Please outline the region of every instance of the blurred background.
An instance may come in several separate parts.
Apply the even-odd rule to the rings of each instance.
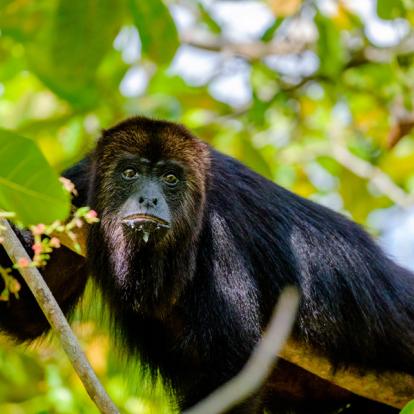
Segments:
[[[321,0],[317,1],[293,0],[232,1],[216,0],[0,0],[0,126],[35,140],[53,167],[59,171],[81,158],[91,148],[102,130],[129,116],[139,114],[181,122],[216,148],[237,158],[259,173],[299,194],[342,212],[368,228],[390,254],[403,264],[414,269],[414,31],[414,0]],[[29,347],[16,347],[2,337],[0,343],[0,412],[5,414],[48,413],[92,413],[96,412],[58,344],[49,338]],[[110,341],[110,335],[99,322],[99,306],[93,306],[92,312],[80,311],[74,327],[95,369],[118,406],[126,413],[169,413],[168,400],[159,383],[153,391],[139,374],[139,366],[124,361]]]

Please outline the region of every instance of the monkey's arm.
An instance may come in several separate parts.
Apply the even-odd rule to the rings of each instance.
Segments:
[[[84,290],[87,278],[86,260],[63,245],[54,251],[46,266],[40,269],[45,280],[65,314],[70,314]],[[48,330],[50,326],[31,292],[18,271],[13,270],[12,275],[20,283],[21,287],[17,298],[11,294],[9,300],[0,302],[0,330],[20,341],[34,339]],[[34,254],[31,248],[33,241],[30,232],[14,229],[29,255]],[[3,247],[0,247],[0,265],[4,268],[12,268],[12,263]],[[0,279],[0,290],[4,290],[4,281]]]
[[[65,314],[71,313],[83,292],[86,284],[88,273],[85,258],[74,252],[66,245],[54,250],[46,266],[40,269],[45,280],[59,304]],[[21,287],[17,298],[10,294],[10,300],[0,302],[0,330],[20,341],[34,339],[48,330],[50,326],[31,292],[18,271],[13,270],[12,275],[20,283]],[[90,159],[86,158],[62,174],[75,184],[78,194],[73,201],[74,205],[79,206],[86,204],[89,178],[88,171]],[[33,257],[33,239],[30,231],[13,228],[29,255]],[[4,249],[0,245],[0,266],[4,268],[11,268],[13,264]],[[0,278],[0,293],[4,288],[4,280]]]

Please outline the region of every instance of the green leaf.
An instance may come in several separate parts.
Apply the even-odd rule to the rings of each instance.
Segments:
[[[414,414],[414,400],[413,400],[407,404],[400,413],[401,414]]]
[[[380,18],[384,19],[389,20],[401,17],[404,17],[405,13],[405,9],[402,0],[377,0],[377,13]]]
[[[68,216],[70,209],[69,195],[62,187],[57,175],[48,163],[34,141],[6,130],[0,129],[0,172],[0,209],[15,212],[17,220],[22,222],[25,226],[38,223],[49,223],[55,220],[63,220]]]
[[[129,5],[134,21],[135,25],[138,29],[141,41],[143,54],[159,64],[167,64],[172,60],[179,45],[178,33],[175,24],[167,7],[162,0],[129,0]]]
[[[321,74],[331,78],[336,78],[343,68],[345,61],[345,54],[340,32],[336,26],[333,20],[319,13],[315,16],[315,23],[317,24],[319,35],[317,46],[318,54],[320,62],[320,66],[319,70]]]
[[[36,74],[51,90],[77,107],[90,107],[98,101],[96,86],[96,71],[108,51],[112,49],[112,43],[121,26],[122,3],[114,0],[60,0],[55,13],[28,48],[28,58],[31,68]]]
[[[261,40],[265,42],[267,42],[271,41],[275,33],[278,29],[284,20],[284,18],[279,17],[274,20],[274,21],[264,32],[261,37]]]

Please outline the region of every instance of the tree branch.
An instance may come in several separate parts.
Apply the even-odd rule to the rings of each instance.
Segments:
[[[39,271],[36,267],[27,267],[19,269],[20,273],[35,297],[40,307],[48,320],[53,330],[60,339],[62,346],[75,370],[80,378],[86,390],[101,412],[105,414],[117,414],[119,411],[111,400],[102,386],[83,352],[64,315]],[[27,253],[9,224],[5,219],[1,219],[0,223],[5,229],[2,233],[3,240],[2,244],[13,263],[16,263],[19,259],[24,258],[31,262],[31,259]]]
[[[181,43],[198,48],[211,51],[218,52],[241,57],[247,60],[258,60],[273,55],[285,55],[298,54],[315,47],[316,36],[311,36],[307,39],[290,38],[276,39],[270,42],[263,42],[259,40],[247,42],[236,42],[220,37],[213,36],[208,33],[193,31],[184,32],[181,36]],[[411,55],[414,51],[414,35],[409,36],[396,46],[379,48],[374,46],[369,46],[354,51],[351,58],[345,67],[349,68],[371,62],[382,63],[389,63],[397,56]]]
[[[390,177],[377,167],[366,161],[356,156],[349,151],[343,141],[342,137],[339,137],[337,133],[332,132],[333,143],[332,148],[333,157],[342,165],[356,175],[369,181],[382,193],[394,202],[394,203],[403,208],[407,208],[414,205],[414,196],[408,194],[401,188],[394,183]]]
[[[226,54],[238,56],[250,60],[256,60],[264,58],[271,55],[279,55],[298,54],[308,49],[313,42],[299,42],[295,40],[286,39],[282,41],[276,41],[267,43],[259,41],[245,42],[234,42],[218,37],[208,36],[193,31],[184,33],[181,36],[181,43],[201,49],[217,52],[221,52]]]

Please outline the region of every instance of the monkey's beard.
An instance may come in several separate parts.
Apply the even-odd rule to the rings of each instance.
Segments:
[[[143,222],[136,222],[132,221],[125,223],[123,219],[123,229],[124,237],[128,238],[135,239],[139,242],[146,244],[151,240],[151,243],[154,244],[160,243],[166,235],[169,229],[167,225],[151,221]]]
[[[182,257],[176,249],[177,241],[173,234],[174,230],[174,225],[159,239],[149,237],[147,243],[139,232],[126,231],[125,227],[115,215],[104,215],[100,221],[101,231],[108,254],[107,265],[110,274],[105,276],[113,291],[117,293],[121,302],[128,305],[130,309],[139,314],[164,314],[174,305],[194,271],[195,255],[193,255],[188,247],[182,250],[187,253]],[[182,241],[179,242],[180,250]]]

